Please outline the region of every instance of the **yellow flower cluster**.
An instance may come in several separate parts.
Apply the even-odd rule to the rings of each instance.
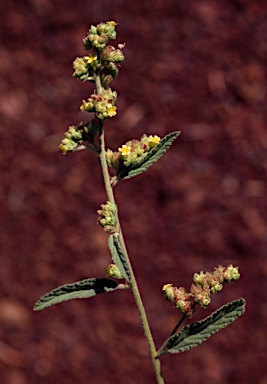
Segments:
[[[88,55],[90,56],[78,57],[74,60],[73,65],[74,71],[73,76],[83,81],[85,81],[93,78],[95,70],[101,66],[100,62],[98,61],[97,56],[96,54],[92,54]]]
[[[152,135],[148,136],[144,134],[139,140],[134,139],[121,146],[118,151],[114,152],[108,149],[106,154],[107,160],[108,165],[116,169],[122,166],[129,166],[140,160],[141,157],[147,156],[151,149],[152,149],[160,142],[160,138],[156,135],[152,136]]]
[[[66,154],[67,152],[75,150],[82,141],[82,133],[83,131],[78,129],[74,126],[70,126],[67,132],[65,132],[64,137],[61,142],[59,146],[59,148],[63,154]]]
[[[114,105],[116,100],[117,96],[116,92],[111,90],[111,88],[106,89],[108,90],[103,90],[101,95],[93,94],[88,99],[87,101],[83,100],[80,108],[82,111],[95,112],[96,112],[99,119],[103,120],[109,117],[112,117],[116,115],[116,106]]]

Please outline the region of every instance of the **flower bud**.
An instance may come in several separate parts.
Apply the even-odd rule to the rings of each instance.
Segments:
[[[203,272],[202,270],[200,273],[200,274],[195,273],[193,277],[193,280],[195,284],[197,284],[204,285],[206,282],[206,277],[204,273]]]
[[[162,289],[164,293],[166,299],[172,301],[173,303],[174,299],[174,295],[173,286],[172,284],[165,284]]]
[[[84,111],[93,112],[94,110],[94,103],[90,102],[86,102],[85,100],[82,100],[82,105],[80,106],[80,110]]]
[[[73,74],[73,76],[75,76],[79,77],[86,73],[87,73],[88,69],[85,60],[84,62],[84,58],[77,57],[74,61],[73,63],[73,67],[75,71]]]
[[[213,287],[211,287],[210,291],[212,294],[216,294],[218,292],[222,290],[223,286],[222,284],[218,284],[214,285]]]
[[[224,267],[223,267],[219,265],[217,269],[216,267],[213,273],[215,280],[219,283],[223,283],[224,279],[223,272],[224,274]]]
[[[224,279],[228,282],[232,280],[238,280],[240,276],[239,272],[238,271],[238,267],[233,267],[233,265],[229,265],[224,272]]]
[[[111,82],[113,79],[114,78],[110,75],[107,75],[101,74],[101,81],[102,85],[104,88],[108,87],[108,86]]]
[[[124,56],[121,50],[117,49],[116,49],[112,51],[111,51],[109,55],[107,56],[105,60],[111,62],[121,63],[124,59]]]
[[[204,297],[199,303],[203,308],[209,305],[211,301],[210,297],[206,297],[206,298]]]
[[[111,75],[113,79],[117,77],[119,71],[116,64],[113,62],[104,62],[103,64],[103,68],[101,72],[101,76],[105,77],[107,75]]]
[[[72,151],[76,149],[78,145],[77,143],[67,138],[63,139],[62,138],[61,144],[60,142],[59,148],[64,156],[68,151]]]
[[[214,274],[209,272],[206,272],[205,276],[206,278],[206,282],[210,288],[217,284],[217,282],[215,278],[214,279]]]
[[[106,157],[108,166],[113,167],[117,171],[120,166],[121,162],[120,161],[120,157],[119,152],[115,152],[111,151],[113,150],[107,149],[106,153]]]
[[[113,46],[109,45],[105,47],[102,52],[102,61],[109,61],[107,60],[112,51],[116,50],[115,49]]]
[[[91,42],[89,38],[88,39],[88,35],[87,37],[83,39],[83,45],[86,50],[91,50],[92,48],[93,47]]]
[[[106,277],[110,277],[118,279],[122,279],[123,278],[119,269],[115,264],[110,264],[110,265],[106,267],[105,271],[106,273]]]
[[[192,302],[187,300],[178,300],[176,303],[176,308],[180,310],[185,316],[190,318],[193,317],[193,313]]]
[[[201,307],[206,307],[210,302],[210,291],[207,285],[203,286],[202,285],[193,283],[191,286],[190,290],[190,294],[194,299],[195,301],[199,303]]]

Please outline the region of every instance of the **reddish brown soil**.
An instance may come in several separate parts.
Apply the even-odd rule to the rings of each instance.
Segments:
[[[182,130],[181,136],[164,157],[145,174],[119,184],[116,193],[123,229],[157,346],[159,346],[177,322],[179,315],[163,297],[160,287],[168,282],[189,288],[193,273],[232,263],[240,267],[241,280],[228,285],[214,298],[210,309],[199,311],[196,318],[203,317],[229,301],[243,296],[247,301],[247,311],[239,320],[198,347],[180,355],[164,356],[161,363],[167,384],[267,384],[266,356],[267,206],[266,195],[267,141],[266,118],[267,10],[266,1],[231,0],[219,1],[169,0],[139,1],[107,0],[83,1],[10,0],[0,3],[1,25],[0,88],[1,140],[0,163],[1,170],[0,297],[0,384],[145,384],[156,383],[137,311],[130,292],[122,291],[87,300],[64,303],[37,313],[32,312],[33,304],[41,295],[60,285],[89,277],[102,277],[110,258],[107,246],[107,236],[96,223],[99,206],[106,201],[100,170],[96,156],[89,151],[63,156],[58,152],[58,144],[68,125],[76,124],[87,117],[79,111],[80,100],[89,96],[92,89],[90,84],[79,82],[72,77],[72,60],[84,54],[81,42],[91,24],[109,20],[118,21],[119,42],[126,42],[126,59],[113,86],[118,92],[118,116],[107,123],[107,143],[113,150],[131,138],[138,138],[144,133],[163,136],[171,131]]]

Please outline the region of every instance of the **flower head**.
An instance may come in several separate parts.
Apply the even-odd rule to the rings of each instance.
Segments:
[[[111,25],[109,26],[114,27],[119,24],[114,21],[109,21],[105,24]]]
[[[117,111],[117,107],[112,105],[113,104],[109,104],[107,107],[108,111],[108,116],[111,117],[115,116],[117,114],[116,109]]]
[[[148,140],[150,148],[152,148],[156,146],[160,141],[160,137],[156,135],[152,136],[151,134],[148,138]]]
[[[130,154],[131,152],[131,147],[126,145],[122,145],[122,147],[118,149],[122,156],[126,156]]]
[[[90,64],[97,60],[97,56],[93,54],[88,55],[90,56],[85,56],[84,59],[84,61]]]

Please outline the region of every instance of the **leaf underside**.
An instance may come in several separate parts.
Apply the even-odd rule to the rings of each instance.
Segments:
[[[108,241],[108,245],[112,256],[112,259],[120,271],[122,276],[126,281],[130,282],[130,274],[127,262],[126,261],[124,254],[121,249],[121,248],[117,234],[114,234],[109,237]]]
[[[241,298],[227,304],[220,308],[215,312],[206,318],[198,322],[185,326],[179,333],[172,336],[168,339],[167,348],[167,352],[173,354],[183,352],[201,344],[202,342],[206,340],[215,333],[222,329],[233,322],[240,316],[244,313],[245,307],[245,300]]]
[[[95,296],[99,294],[106,293],[117,289],[118,285],[115,281],[105,278],[92,278],[69,284],[63,285],[55,289],[41,297],[34,305],[34,310],[41,310],[58,303],[69,300],[73,299],[82,298],[87,298]]]
[[[151,149],[149,153],[142,157],[136,162],[130,166],[123,169],[118,176],[119,180],[128,179],[142,173],[159,159],[160,159],[167,150],[171,145],[176,138],[180,135],[181,131],[177,131],[169,134],[162,138],[158,144],[152,149]]]

